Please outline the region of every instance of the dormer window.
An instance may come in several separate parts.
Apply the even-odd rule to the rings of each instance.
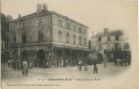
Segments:
[[[41,17],[38,21],[38,25],[43,25],[44,23],[42,18]]]
[[[71,27],[70,23],[67,23],[66,27],[67,25],[67,29],[71,30],[70,29],[70,25]]]
[[[62,26],[62,20],[58,20],[58,24],[61,28]]]

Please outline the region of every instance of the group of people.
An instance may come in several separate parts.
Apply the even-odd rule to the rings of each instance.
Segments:
[[[97,53],[93,53],[93,55],[92,53],[90,58],[89,56],[87,57],[78,58],[78,60],[74,60],[73,58],[72,60],[68,61],[66,58],[65,60],[61,58],[61,60],[59,60],[61,61],[54,63],[58,65],[58,67],[64,67],[69,64],[77,65],[78,63],[78,67],[81,72],[82,69],[84,65],[85,72],[86,71],[88,71],[87,65],[89,64],[93,64],[93,70],[95,74],[98,73],[98,69],[97,64],[98,64],[98,60],[101,60],[102,62],[102,58],[104,62],[104,68],[108,67],[107,66],[107,59],[106,61],[107,57],[103,56],[103,58],[102,57],[100,54],[98,57]],[[8,67],[11,67],[15,69],[20,69],[22,70],[22,74],[25,76],[29,75],[28,74],[28,70],[33,67],[33,64],[24,59],[22,60],[14,60],[12,57],[9,61],[8,59]],[[49,67],[49,62],[46,62],[47,68],[51,67],[50,65]],[[37,64],[41,64],[41,65],[38,66],[42,66],[42,64],[43,63],[35,62],[34,67],[36,63]],[[54,65],[53,63],[52,65]],[[90,61],[91,60],[93,61]],[[71,61],[71,64],[70,62]]]
[[[15,60],[12,58],[8,60],[8,68],[10,68],[10,67],[18,70],[21,69],[21,61],[19,60]]]
[[[84,66],[85,71],[88,71],[87,64],[88,63],[85,63],[81,60],[79,60],[79,71],[81,71],[83,66]],[[94,74],[97,74],[98,73],[98,69],[97,64],[96,62],[93,63],[94,67],[93,68]]]
[[[107,68],[107,65],[108,59],[106,54],[102,55],[99,53],[100,54],[96,53],[91,53],[91,54],[88,59],[88,60],[92,60],[89,62],[92,62],[88,64],[94,65],[93,66],[93,70],[94,74],[97,74],[98,73],[98,69],[97,64],[99,64],[101,60],[102,63],[102,60],[104,64],[104,68]],[[86,72],[88,70],[87,65],[88,65],[87,61],[81,60],[80,59],[78,63],[79,67],[79,72],[80,70],[81,72],[83,65]]]
[[[13,68],[19,70],[21,69],[22,71],[23,76],[27,76],[29,68],[30,68],[29,65],[29,64],[26,60],[22,60],[22,62],[19,60],[13,60],[12,57],[9,61],[8,59],[8,68]]]

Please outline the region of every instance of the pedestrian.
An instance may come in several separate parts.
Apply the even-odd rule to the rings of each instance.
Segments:
[[[49,68],[49,64],[50,63],[46,62],[46,68]]]
[[[85,71],[88,71],[87,64],[87,59],[89,58],[85,57],[84,60]]]
[[[98,68],[96,63],[94,63],[94,74],[97,74],[98,72]]]
[[[9,58],[8,63],[8,69],[11,65],[11,60]]]
[[[21,62],[19,58],[18,60],[18,70],[22,69],[21,68]]]
[[[87,64],[86,62],[85,65],[85,71],[88,71]]]
[[[15,67],[14,66],[13,56],[11,59],[11,68]]]
[[[15,60],[15,70],[19,69],[18,68],[18,60]]]
[[[79,66],[79,71],[83,70],[82,69],[82,66],[83,62],[80,58],[79,60],[79,64],[78,62]]]
[[[103,58],[104,62],[104,68],[107,68],[107,63],[108,61],[106,53],[104,52]]]
[[[28,74],[28,64],[26,60],[23,60],[22,67],[22,72],[23,76],[27,76]]]

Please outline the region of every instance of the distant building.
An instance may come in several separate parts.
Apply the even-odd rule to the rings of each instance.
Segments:
[[[11,57],[17,58],[22,60],[24,59],[28,61],[33,63],[35,65],[39,64],[40,65],[47,65],[51,66],[53,65],[58,66],[62,65],[63,60],[65,65],[72,65],[77,64],[79,58],[80,59],[84,57],[82,56],[86,56],[88,52],[88,27],[83,24],[76,21],[53,11],[48,11],[47,5],[43,4],[45,5],[38,4],[37,7],[37,12],[24,16],[19,15],[19,18],[16,19],[11,22],[9,26],[10,32],[9,31],[10,41],[9,39],[10,53]]]
[[[103,54],[105,52],[109,53],[109,54],[113,52],[111,51],[118,50],[129,50],[130,48],[128,40],[128,38],[125,34],[124,35],[122,31],[118,30],[113,31],[109,31],[109,30],[108,28],[104,28],[104,32],[100,33],[97,34],[92,36],[91,41],[91,49],[95,51],[99,52]]]

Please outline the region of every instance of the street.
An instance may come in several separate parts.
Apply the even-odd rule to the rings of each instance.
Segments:
[[[2,81],[15,81],[13,80],[17,81],[17,80],[22,82],[24,80],[34,79],[45,78],[73,78],[71,79],[80,78],[96,78],[100,79],[105,78],[111,76],[113,76],[119,73],[124,72],[127,68],[128,70],[129,66],[116,66],[112,63],[108,63],[107,66],[107,68],[104,68],[104,64],[103,63],[101,64],[96,65],[98,66],[98,73],[96,74],[93,73],[93,65],[88,65],[87,68],[88,66],[88,71],[85,71],[84,66],[82,67],[82,71],[79,71],[78,66],[70,67],[66,67],[50,68],[37,68],[29,69],[29,72],[27,76],[23,76],[21,72],[21,70],[17,70],[10,68],[8,68],[7,64],[2,64]]]

